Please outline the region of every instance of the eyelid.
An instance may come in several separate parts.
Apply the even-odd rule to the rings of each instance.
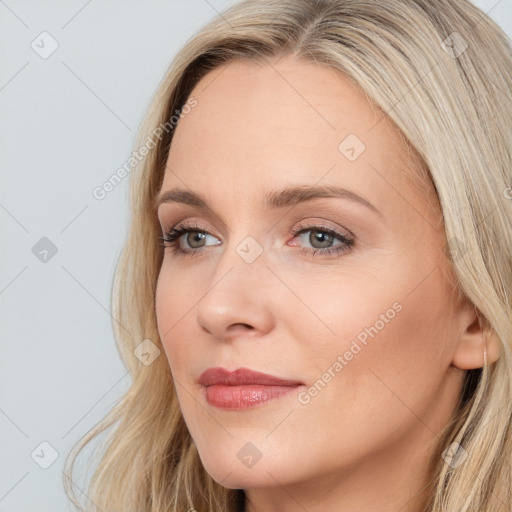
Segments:
[[[214,230],[210,229],[209,227],[205,226],[203,222],[194,218],[190,219],[186,217],[176,219],[171,222],[167,221],[162,221],[160,225],[162,232],[167,233],[173,229],[182,226],[188,229],[200,231],[223,240],[223,236],[214,234]]]
[[[347,237],[355,238],[355,235],[346,227],[339,226],[331,221],[328,221],[320,217],[315,217],[307,216],[302,219],[295,221],[292,227],[287,230],[295,235],[299,229],[312,228],[318,228],[320,227],[338,232]],[[182,219],[181,216],[177,219],[172,221],[173,222],[160,221],[160,226],[163,232],[167,232],[179,225],[183,225],[190,229],[196,229],[223,240],[223,236],[214,234],[214,230],[199,224],[202,222],[192,218],[190,221],[185,215]],[[275,224],[274,224],[270,231],[274,230]],[[304,219],[309,219],[306,224]]]
[[[312,220],[304,221],[299,221],[291,231],[295,236],[301,231],[309,229],[317,229],[321,228],[326,230],[331,231],[345,238],[349,238],[354,239],[355,235],[348,229],[344,227],[339,227],[336,225],[332,225],[332,223],[323,219],[317,218],[318,219],[312,218]]]

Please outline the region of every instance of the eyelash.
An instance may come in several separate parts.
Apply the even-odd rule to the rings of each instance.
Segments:
[[[327,226],[317,225],[306,226],[299,224],[294,230],[292,234],[294,238],[298,235],[310,231],[317,231],[321,233],[325,233],[339,239],[342,243],[334,247],[323,249],[313,249],[304,247],[299,250],[301,254],[314,255],[318,253],[324,256],[343,253],[349,251],[354,244],[355,240],[348,237]],[[160,245],[164,248],[170,248],[172,253],[179,256],[189,255],[194,256],[198,255],[204,251],[206,247],[191,249],[181,249],[179,246],[179,240],[184,234],[193,233],[201,233],[206,235],[215,236],[202,229],[196,224],[191,225],[183,224],[179,224],[159,238],[161,240]]]

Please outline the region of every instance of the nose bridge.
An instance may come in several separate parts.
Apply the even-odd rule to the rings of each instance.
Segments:
[[[250,293],[253,297],[258,295],[259,284],[263,284],[269,272],[266,266],[267,259],[265,253],[263,245],[251,235],[246,235],[240,241],[234,240],[227,245],[217,261],[217,265],[210,284],[210,288],[226,289],[240,300],[243,301],[246,293]],[[252,290],[243,290],[249,286]]]
[[[255,276],[257,282],[260,273],[263,274],[269,273],[266,267],[267,260],[264,245],[266,243],[263,239],[266,235],[261,231],[251,233],[251,228],[249,224],[249,227],[242,228],[238,231],[232,230],[221,254],[218,258],[215,272],[213,277],[212,282],[216,282],[227,272],[243,276],[245,275],[245,281],[250,280]]]

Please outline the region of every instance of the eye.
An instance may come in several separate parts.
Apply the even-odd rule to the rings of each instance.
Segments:
[[[202,252],[206,246],[203,244],[208,236],[214,236],[200,228],[198,224],[192,225],[180,224],[172,228],[160,238],[162,247],[170,247],[173,253],[178,254],[194,253],[193,254]],[[182,236],[189,248],[185,248],[181,247],[180,240]],[[219,245],[217,242],[211,245]]]
[[[312,248],[303,247],[299,252],[314,255],[320,253],[321,255],[336,254],[350,250],[355,240],[331,228],[320,225],[315,225],[307,227],[300,225],[294,231],[294,236],[299,238],[302,243],[310,244]],[[335,243],[337,239],[340,243]]]
[[[300,253],[314,255],[319,253],[321,255],[337,254],[348,251],[354,245],[354,240],[332,228],[321,225],[306,226],[299,224],[292,233],[295,238],[299,238],[302,243],[311,244],[313,248],[303,247],[300,249]],[[161,237],[161,244],[164,248],[169,247],[174,255],[196,255],[202,253],[208,245],[205,244],[208,237],[216,238],[196,224],[192,225],[180,224],[171,229]],[[180,240],[182,239],[188,247],[183,247]],[[219,241],[209,245],[218,245],[222,242]],[[305,235],[310,232],[309,236]],[[337,239],[339,243],[335,243]]]

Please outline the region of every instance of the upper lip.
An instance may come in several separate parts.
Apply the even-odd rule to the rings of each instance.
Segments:
[[[198,383],[204,386],[209,386],[218,384],[235,386],[236,385],[252,384],[267,385],[292,386],[304,385],[301,381],[283,379],[267,374],[245,368],[239,368],[231,372],[221,367],[210,368],[201,374]]]

